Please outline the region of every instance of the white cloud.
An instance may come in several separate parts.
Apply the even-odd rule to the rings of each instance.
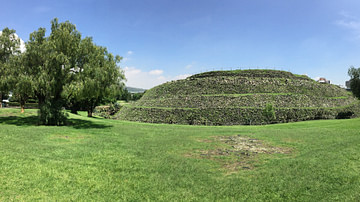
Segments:
[[[124,70],[127,81],[125,82],[127,86],[133,87],[137,87],[147,89],[149,89],[153,87],[169,81],[174,80],[183,79],[191,75],[187,74],[186,74],[174,76],[167,76],[163,75],[164,71],[156,69],[157,70],[153,70],[146,72],[141,70],[134,67],[125,67]]]
[[[342,15],[342,19],[336,21],[335,23],[339,26],[347,29],[351,31],[356,37],[356,38],[360,39],[360,19],[356,17],[351,15],[348,13],[343,11],[343,12],[340,13],[341,17]]]
[[[148,73],[151,75],[159,75],[163,74],[163,70],[161,70],[155,69],[157,70],[152,70]]]
[[[137,75],[141,73],[141,70],[137,69],[133,67],[126,67],[124,68],[125,74],[129,75],[127,76],[132,76]]]
[[[191,64],[187,65],[186,64],[185,68],[188,69],[192,68],[194,66]]]
[[[127,55],[132,55],[133,53],[133,51],[129,51],[128,50]]]

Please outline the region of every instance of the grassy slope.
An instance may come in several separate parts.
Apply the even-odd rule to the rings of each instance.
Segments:
[[[98,201],[129,200],[237,200],[294,200],[305,201],[354,200],[360,198],[360,155],[358,151],[360,142],[360,119],[298,122],[298,123],[259,126],[246,126],[216,127],[146,124],[100,119],[91,119],[86,117],[70,115],[72,125],[62,127],[36,126],[35,111],[27,110],[26,115],[19,115],[17,109],[0,109],[0,201],[17,200],[94,200]],[[229,175],[219,162],[206,159],[186,157],[188,153],[214,148],[215,144],[198,141],[216,136],[236,135],[241,134],[263,140],[272,145],[292,148],[293,154],[282,154],[264,155],[256,160],[256,168],[252,170],[241,170]]]

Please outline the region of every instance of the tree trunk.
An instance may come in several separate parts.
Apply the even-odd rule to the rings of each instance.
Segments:
[[[88,109],[88,117],[92,117],[93,110],[92,109]]]
[[[24,110],[25,105],[25,101],[24,100],[20,100],[21,113],[22,113],[26,112]]]
[[[44,103],[45,101],[45,97],[40,95],[37,95],[38,101],[38,108],[41,109],[41,107]]]
[[[77,112],[77,109],[74,107],[71,107],[71,113],[75,114],[79,114]]]
[[[0,92],[0,108],[2,108],[2,103],[3,105],[2,100],[2,92]]]

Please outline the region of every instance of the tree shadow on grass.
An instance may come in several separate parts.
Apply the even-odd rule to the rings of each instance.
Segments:
[[[85,120],[79,119],[68,119],[67,127],[68,126],[72,127],[76,129],[81,129],[96,128],[101,129],[113,127],[112,125],[107,125],[103,124],[95,123],[92,121]]]
[[[3,123],[11,125],[24,126],[31,126],[38,125],[38,117],[36,116],[18,117],[19,116],[8,116],[4,117],[0,117],[0,123]]]
[[[17,116],[8,116],[6,117],[0,117],[0,123],[19,126],[39,126],[38,117],[36,116],[19,117]],[[112,125],[108,125],[95,123],[92,121],[77,119],[73,119],[73,118],[67,120],[67,124],[63,126],[65,126],[72,127],[76,129],[82,129],[95,128],[102,129],[112,127]]]

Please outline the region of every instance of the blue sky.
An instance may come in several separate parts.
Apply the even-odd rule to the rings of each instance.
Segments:
[[[360,67],[360,1],[356,0],[247,0],[130,0],[126,1],[94,0],[50,0],[46,1],[34,0],[30,1],[6,0],[0,0],[0,29],[8,27],[16,30],[18,35],[26,42],[30,33],[43,26],[50,31],[50,22],[55,16],[61,21],[68,20],[75,24],[83,36],[92,36],[96,44],[107,47],[112,54],[117,54],[125,58],[119,65],[124,69],[127,80],[127,85],[135,87],[149,88],[167,81],[182,78],[193,74],[211,70],[244,69],[254,68],[286,70],[298,74],[307,74],[310,78],[324,77],[330,80],[335,84],[343,84],[348,79],[347,70],[352,65],[356,67]]]

